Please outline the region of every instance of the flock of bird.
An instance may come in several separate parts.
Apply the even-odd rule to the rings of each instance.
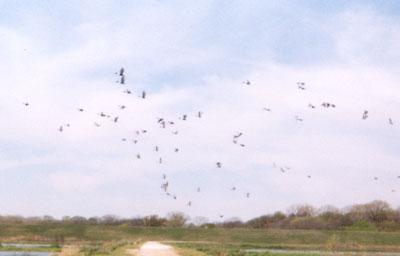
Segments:
[[[174,127],[175,124],[180,121],[184,122],[188,121],[188,114],[184,114],[175,120],[168,120],[163,117],[158,117],[154,120],[160,128],[164,129],[168,127]],[[162,182],[160,186],[162,192],[167,196],[174,200],[178,200],[178,196],[171,192],[170,183],[167,178],[167,174],[165,172],[162,176]],[[239,147],[245,147],[245,144],[241,142],[241,139],[244,134],[243,132],[238,132],[232,136],[232,142]],[[115,82],[121,85],[125,85],[126,81],[125,74],[125,69],[121,68],[118,72],[114,73],[119,79]],[[120,116],[112,116],[101,111],[98,116],[103,119],[107,119],[112,122],[116,123],[120,120]],[[288,166],[278,166],[274,161],[271,166],[281,172],[286,173],[292,168]],[[319,106],[326,108],[336,108],[336,104],[329,102],[322,102]],[[297,82],[297,86],[298,90],[305,91],[307,90],[306,83],[304,82]],[[58,130],[62,134],[65,130],[65,129],[70,127],[69,123],[59,125]],[[364,110],[361,116],[362,121],[368,119],[368,110]],[[135,130],[136,135],[145,134],[147,133],[147,129]],[[222,160],[214,163],[216,168],[223,168]],[[142,91],[138,97],[145,100],[147,95],[145,91]],[[202,111],[198,111],[195,115],[195,117],[201,119],[204,114]],[[295,121],[303,122],[303,118],[295,114]],[[173,129],[171,132],[172,135],[179,135],[179,129]],[[193,200],[190,200],[185,203],[189,208],[194,204]],[[94,126],[101,127],[102,123],[101,121],[94,121]],[[314,109],[318,107],[316,104],[309,103],[308,107]],[[143,159],[141,153],[136,153],[136,159],[139,160]],[[121,110],[127,109],[127,106],[123,104],[117,106]],[[246,191],[243,196],[248,199],[250,199],[250,192]],[[250,86],[253,84],[248,80],[246,80],[241,83]],[[154,151],[159,153],[160,149],[158,145],[154,145]],[[394,125],[392,118],[388,118],[388,125]],[[163,164],[163,158],[160,156],[157,161],[159,164]],[[126,89],[122,93],[132,94],[132,90]],[[30,107],[30,102],[22,102],[25,107]],[[237,186],[231,186],[230,191],[237,191]],[[180,149],[177,147],[173,148],[173,152],[179,153]],[[201,188],[197,187],[194,191],[201,194]],[[263,110],[269,112],[273,110],[264,106]],[[84,112],[85,108],[77,108],[77,112]],[[138,138],[132,139],[132,143],[137,144],[138,142]],[[224,217],[224,213],[217,213],[220,218]],[[127,142],[128,138],[122,138],[122,142]],[[307,175],[307,179],[311,179],[311,175]],[[378,180],[378,177],[373,177],[374,180]],[[400,179],[400,176],[396,177]],[[391,191],[395,193],[395,190]]]

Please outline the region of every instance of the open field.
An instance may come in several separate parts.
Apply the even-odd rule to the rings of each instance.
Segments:
[[[352,245],[337,243],[333,244],[328,242],[324,245],[307,245],[307,246],[300,244],[274,245],[258,245],[258,246],[247,244],[237,244],[215,243],[170,242],[169,244],[176,247],[179,253],[184,256],[188,255],[193,256],[210,255],[214,256],[225,255],[233,256],[246,255],[252,255],[257,256],[266,255],[270,256],[277,255],[283,256],[292,255],[330,255],[334,254],[347,255],[363,255],[368,254],[377,255],[381,254],[382,255],[400,255],[400,247],[370,246],[361,246],[355,247]]]
[[[195,228],[149,227],[109,226],[95,226],[23,225],[10,225],[0,225],[0,242],[38,242],[60,244],[78,244],[82,242],[89,243],[120,241],[172,241],[187,241],[186,247],[196,247],[195,244],[200,244],[210,246],[214,243],[220,247],[221,245],[238,246],[242,248],[255,248],[296,249],[301,248],[306,249],[331,250],[329,249],[348,250],[359,250],[400,251],[400,232],[341,231],[299,230],[244,229],[225,229],[219,228],[211,229]]]

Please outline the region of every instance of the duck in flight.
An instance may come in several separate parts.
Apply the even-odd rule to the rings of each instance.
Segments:
[[[336,107],[335,104],[330,103],[326,102],[324,102],[320,105],[327,108],[331,107],[334,108]]]
[[[298,82],[297,81],[298,89],[303,90],[305,90],[305,83],[303,82]]]
[[[300,121],[300,122],[304,120],[296,115],[295,117],[296,121]]]
[[[365,120],[368,118],[368,112],[366,109],[363,114],[362,119]]]
[[[116,72],[115,74],[119,74],[119,76],[123,76],[124,74],[124,68],[122,67],[119,72],[120,73]]]
[[[122,75],[120,80],[120,84],[125,84],[125,77],[126,76]]]

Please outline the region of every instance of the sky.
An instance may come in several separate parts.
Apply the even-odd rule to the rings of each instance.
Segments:
[[[388,201],[394,208],[400,207],[400,75],[398,71],[400,67],[400,3],[396,1],[162,1],[44,1],[0,0],[0,214],[30,216],[52,215],[57,218],[64,216],[100,216],[114,214],[123,217],[146,216],[152,214],[163,216],[172,211],[180,211],[192,217],[203,216],[212,221],[234,216],[245,220],[301,204],[345,206],[369,202],[376,199]],[[120,84],[118,72],[122,66],[125,71],[125,84]],[[173,122],[164,128],[157,122],[159,118]],[[168,197],[159,186],[168,181]],[[233,136],[242,133],[237,144],[233,143]],[[325,102],[334,104],[335,108],[321,106]],[[298,82],[305,82],[304,90],[298,88]],[[144,90],[146,94],[145,100],[139,97]],[[368,119],[361,119],[367,109]],[[102,112],[112,117],[100,117]]]

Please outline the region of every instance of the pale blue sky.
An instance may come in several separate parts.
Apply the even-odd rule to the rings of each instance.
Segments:
[[[399,1],[91,1],[0,1],[0,126],[3,132],[0,136],[0,214],[43,215],[79,215],[90,216],[111,213],[126,217],[151,214],[163,215],[170,211],[183,211],[192,216],[205,216],[215,221],[220,213],[245,219],[287,208],[293,204],[308,203],[320,206],[328,203],[340,206],[380,199],[388,201],[395,207],[400,205],[398,200],[400,167],[399,153],[400,95],[399,86],[400,26]],[[164,196],[160,188],[163,173],[167,173],[171,191],[179,197],[177,201]],[[115,73],[122,65],[126,71],[126,85],[117,85]],[[245,149],[232,144],[232,135],[242,130]],[[157,116],[175,121],[176,125],[163,129],[158,128]],[[102,111],[121,118],[117,125],[96,115]],[[326,110],[319,105],[323,102],[334,102],[338,108]],[[297,90],[297,81],[306,81],[306,91]],[[137,138],[140,143],[122,142],[122,138]],[[144,89],[148,94],[148,99],[142,100],[137,97]],[[134,130],[149,129],[149,133],[136,136]],[[61,133],[57,129],[66,122],[72,124]],[[363,121],[361,117],[364,110],[369,110],[370,117]],[[291,166],[290,170],[282,173],[273,163],[280,167]],[[183,122],[177,118],[187,113],[190,120]],[[205,112],[202,119],[194,118],[198,110]],[[162,149],[159,154],[152,150],[156,144]],[[122,93],[127,88],[133,91],[133,96]],[[156,164],[160,155],[165,160],[162,165]],[[310,103],[318,106],[314,111],[306,106]],[[223,169],[215,168],[218,161],[223,162]],[[304,122],[296,122],[294,115],[302,117]],[[128,105],[126,110],[117,109],[120,104]],[[144,155],[140,161],[134,158],[137,153]],[[393,118],[394,126],[388,125],[388,118]],[[178,154],[172,152],[175,147],[182,148]],[[22,105],[23,101],[30,101],[29,108]],[[193,201],[193,207],[186,207],[187,201]],[[272,108],[272,112],[263,112],[264,107]],[[178,137],[171,134],[175,130],[180,130]],[[95,127],[94,122],[100,122],[102,127]],[[195,192],[198,186],[202,188],[201,193]],[[249,78],[251,86],[243,84]],[[251,193],[250,200],[245,197],[247,192]],[[237,191],[229,190],[236,185]]]

